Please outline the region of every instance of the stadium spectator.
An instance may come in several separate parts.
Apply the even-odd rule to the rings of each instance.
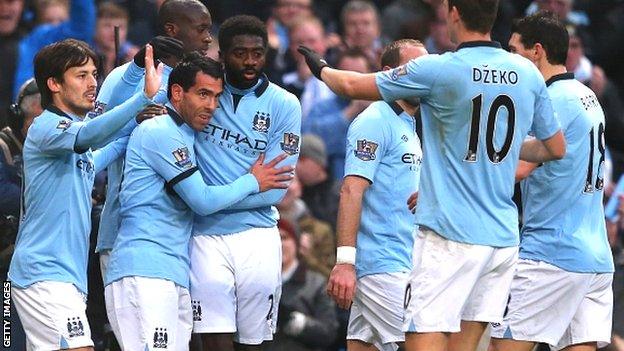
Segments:
[[[127,10],[111,1],[107,1],[99,4],[97,14],[96,30],[94,40],[94,48],[100,59],[100,66],[97,71],[101,76],[103,80],[114,67],[127,62],[131,60],[138,51],[140,49],[128,41],[127,42],[128,24],[129,18]],[[115,27],[119,27],[119,45],[118,52],[115,51]]]
[[[272,343],[268,344],[267,351],[322,351],[334,341],[338,325],[334,303],[330,300],[325,291],[326,278],[320,274],[308,269],[305,263],[300,260],[298,253],[299,241],[293,225],[281,218],[278,222],[282,245],[282,295],[279,307],[279,314],[276,334]]]
[[[362,51],[373,65],[378,69],[379,63],[379,56],[383,47],[380,37],[380,23],[378,11],[374,4],[366,0],[351,0],[344,5],[341,12],[341,21],[343,28],[343,37],[345,48],[356,48]]]
[[[424,42],[427,50],[430,54],[442,54],[446,52],[456,50],[457,45],[452,42],[450,38],[446,21],[447,12],[444,6],[439,6],[435,11],[434,17],[431,21],[429,27],[430,33]]]
[[[329,224],[314,217],[301,197],[302,193],[302,186],[300,181],[295,177],[288,188],[286,194],[280,203],[276,206],[280,212],[280,217],[296,226],[299,233],[299,254],[309,269],[316,271],[328,277],[335,262],[335,249],[336,249],[334,232]]]
[[[296,167],[296,171],[298,178],[303,186],[302,199],[314,217],[331,224],[333,230],[336,228],[336,223],[340,182],[336,180],[329,174],[328,165],[328,158],[325,144],[321,138],[313,134],[304,134],[302,140],[300,158]]]
[[[305,63],[304,57],[296,51],[299,45],[303,45],[313,48],[323,56],[325,56],[327,51],[325,32],[322,24],[319,19],[312,17],[302,17],[293,23],[289,33],[289,40],[290,44],[289,51],[296,62],[296,70],[285,74],[281,78],[284,88],[294,94],[299,98],[302,108],[302,118],[304,122],[313,106],[321,104],[326,100],[335,97],[335,94],[321,81],[314,77]]]
[[[70,15],[68,20],[57,25],[47,24],[40,25],[36,27],[26,36],[20,40],[17,57],[18,61],[14,79],[13,92],[16,97],[18,90],[25,81],[34,76],[33,65],[33,59],[38,51],[47,45],[68,38],[76,39],[91,43],[95,32],[96,14],[95,4],[93,0],[72,0],[70,7]]]
[[[13,87],[15,72],[18,62],[18,44],[20,40],[27,32],[25,26],[19,24],[22,17],[24,6],[24,0],[0,0],[0,52],[2,52],[2,60],[0,66],[0,127],[6,127],[8,106],[13,102]]]
[[[322,139],[326,147],[327,153],[327,167],[332,177],[337,180],[341,180],[344,175],[345,149],[345,141],[348,127],[354,118],[368,106],[370,102],[362,100],[352,100],[335,95],[321,104],[316,104],[311,110],[307,118],[302,122],[302,129],[304,133],[309,133],[317,135]],[[363,73],[367,73],[372,72],[372,68],[367,56],[359,49],[354,48],[342,52],[337,59],[336,66],[341,69],[350,70]]]
[[[44,24],[57,25],[68,20],[69,16],[69,0],[36,0],[36,15],[38,24]]]

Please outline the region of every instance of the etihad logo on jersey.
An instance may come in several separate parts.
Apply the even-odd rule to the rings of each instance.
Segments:
[[[422,159],[419,155],[412,153],[404,153],[401,159],[403,163],[408,164],[414,164],[419,165],[422,163]]]
[[[76,162],[76,166],[80,169],[85,173],[90,174],[94,173],[94,163],[88,160],[80,159],[79,158]]]
[[[378,147],[378,144],[374,142],[364,139],[360,139],[362,140],[357,140],[357,147],[354,151],[355,156],[360,159],[364,161],[370,161],[376,159],[376,155],[375,153]]]
[[[189,151],[187,147],[182,147],[184,148],[179,148],[171,152],[176,160],[175,164],[181,168],[188,168],[192,167],[192,160],[191,162]]]
[[[283,137],[283,141],[280,144],[282,150],[289,155],[293,155],[298,153],[299,151],[299,143],[300,137],[297,135],[293,133],[284,133]]]
[[[264,112],[256,111],[256,113],[253,120],[253,124],[252,129],[259,132],[267,134],[270,126],[270,114]]]
[[[245,154],[255,155],[266,150],[267,148],[267,141],[262,139],[254,139],[240,133],[235,132],[213,124],[209,124],[201,133],[206,134],[203,138],[204,140],[209,141],[222,147],[230,149],[234,149]]]

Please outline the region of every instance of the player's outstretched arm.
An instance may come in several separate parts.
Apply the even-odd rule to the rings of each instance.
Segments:
[[[300,46],[298,50],[305,58],[307,64],[314,75],[321,80],[334,92],[339,95],[348,97],[352,99],[369,100],[373,101],[382,99],[376,84],[375,74],[364,74],[356,72],[332,69],[322,57],[312,50],[304,46]]]
[[[132,96],[129,100],[96,118],[86,122],[77,135],[74,149],[77,151],[84,151],[95,145],[96,145],[109,138],[140,112],[143,108],[152,103],[152,98],[157,92],[161,84],[162,70],[162,65],[159,65],[158,69],[154,68],[153,52],[152,48],[148,44],[145,57],[146,67],[146,77],[145,81],[144,92],[140,92]]]
[[[333,269],[330,275],[327,287],[327,292],[336,302],[339,307],[346,309],[350,307],[355,291],[356,278],[355,267],[355,254],[356,238],[360,222],[362,207],[362,202],[365,191],[370,185],[370,181],[360,176],[346,176],[341,187],[337,224],[337,244],[338,248],[336,264]]]
[[[288,183],[293,177],[292,175],[293,167],[287,166],[277,168],[276,165],[284,159],[286,155],[280,155],[264,165],[264,156],[261,156],[253,167],[250,173],[238,178],[237,180],[230,184],[218,186],[205,184],[199,172],[195,171],[192,175],[177,183],[172,187],[176,192],[194,212],[200,215],[205,216],[224,209],[241,200],[251,194],[260,191],[266,191],[272,189],[284,189],[288,187]]]
[[[534,139],[524,141],[521,148],[520,155],[520,159],[524,161],[536,163],[541,163],[553,160],[561,159],[565,156],[566,146],[565,138],[562,131],[560,130],[549,138],[544,140]]]
[[[107,168],[109,164],[116,160],[118,158],[125,154],[126,148],[128,142],[129,136],[125,136],[119,138],[103,147],[93,152],[94,166],[96,174],[103,170]]]

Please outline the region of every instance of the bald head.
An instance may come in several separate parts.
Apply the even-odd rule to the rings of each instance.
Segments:
[[[166,0],[161,4],[158,14],[159,22],[162,28],[168,23],[179,24],[198,14],[206,14],[210,16],[208,9],[206,8],[204,4],[197,0]]]
[[[212,24],[210,13],[204,4],[197,0],[166,0],[160,8],[158,14],[160,24],[165,35],[178,39],[183,43],[185,52],[198,51],[204,55],[207,55],[209,46],[212,41],[212,37],[210,31]]]

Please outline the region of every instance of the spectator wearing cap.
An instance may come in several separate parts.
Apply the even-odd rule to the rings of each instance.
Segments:
[[[311,134],[303,134],[299,158],[296,168],[296,173],[298,178],[303,186],[302,195],[302,199],[307,206],[314,217],[329,223],[335,231],[339,194],[339,190],[340,184],[329,175],[327,168],[327,153],[324,142],[318,136]]]
[[[298,253],[299,239],[292,224],[281,219],[277,222],[282,242],[282,295],[280,300],[277,330],[272,343],[269,343],[265,349],[269,351],[321,351],[334,342],[338,325],[335,306],[325,292],[326,278],[316,272],[307,269],[306,265],[298,259]]]

